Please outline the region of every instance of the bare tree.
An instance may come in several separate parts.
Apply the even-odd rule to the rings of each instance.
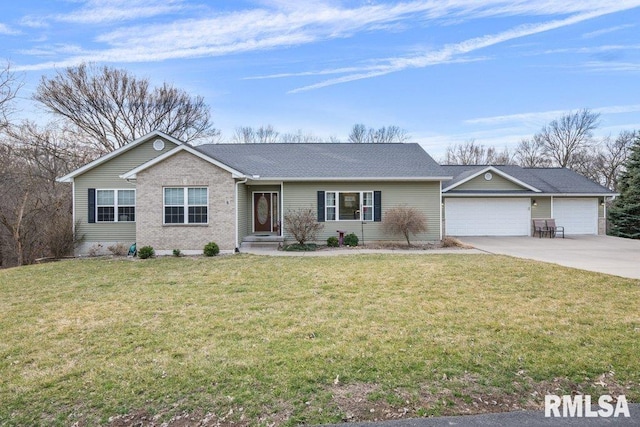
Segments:
[[[11,70],[10,62],[7,62],[4,68],[0,69],[0,131],[8,126],[10,114],[13,112],[13,102],[19,90],[23,84]]]
[[[256,131],[257,143],[274,143],[278,142],[278,138],[279,132],[274,129],[272,125],[265,126],[260,126]]]
[[[246,126],[242,127],[237,127],[234,134],[232,138],[232,142],[237,143],[255,143],[256,139],[255,130],[251,127]]]
[[[603,138],[598,144],[576,153],[572,167],[572,169],[600,184],[615,191],[618,189],[618,183],[621,175],[624,171],[630,153],[630,149],[634,141],[637,136],[637,132],[627,131],[623,131],[614,139],[607,137]]]
[[[513,164],[512,156],[506,148],[500,153],[495,147],[486,147],[481,144],[476,144],[473,139],[464,143],[456,144],[448,146],[445,155],[444,163],[452,165],[468,165]]]
[[[349,142],[356,143],[400,143],[409,141],[410,137],[406,130],[394,125],[384,126],[378,129],[371,128],[367,129],[365,125],[361,124],[354,125],[348,138]]]
[[[73,249],[74,239],[72,228],[71,202],[71,192],[68,184],[54,182],[55,178],[65,174],[84,163],[90,158],[87,151],[75,151],[73,143],[67,138],[62,130],[57,130],[52,126],[40,128],[32,123],[27,122],[12,127],[5,133],[0,141],[0,237],[2,265],[19,265],[33,262],[36,258],[44,256],[59,256],[67,254]]]
[[[543,128],[536,136],[542,142],[545,154],[551,158],[557,166],[570,168],[575,160],[575,156],[587,149],[592,143],[591,139],[593,130],[597,128],[598,121],[600,114],[591,112],[589,109],[583,109],[574,113],[570,112],[551,122]]]
[[[350,135],[349,133],[348,141],[352,143],[363,143],[367,142],[366,140],[367,134],[367,130],[364,124],[355,124],[352,129]]]
[[[516,149],[514,158],[517,164],[523,167],[535,168],[538,167],[547,167],[551,166],[551,160],[546,155],[544,151],[544,145],[539,136],[535,135],[532,139],[525,138],[521,140]]]
[[[323,142],[323,139],[314,135],[311,133],[304,133],[300,128],[297,132],[293,133],[287,133],[281,134],[279,138],[279,142],[284,143],[318,143]]]
[[[83,64],[77,67],[71,67],[59,72],[52,78],[43,77],[33,98],[44,105],[49,111],[73,124],[80,139],[89,139],[94,147],[102,154],[113,150],[154,130],[159,130],[187,142],[216,137],[220,132],[212,127],[209,109],[202,97],[191,97],[185,92],[165,83],[159,87],[152,87],[147,79],[138,79],[125,70]]]
[[[368,132],[368,142],[375,143],[383,143],[406,142],[410,139],[410,137],[405,130],[393,125],[390,126],[384,126],[376,130],[371,128]]]
[[[640,137],[640,133],[636,131],[622,131],[614,141],[609,138],[605,140],[604,146],[598,156],[596,166],[602,169],[602,176],[601,183],[605,186],[615,191],[617,190],[620,178],[624,171],[631,152],[631,148],[635,140]]]
[[[275,130],[272,125],[263,125],[258,128],[254,128],[250,126],[237,127],[231,141],[237,143],[244,143],[248,144],[259,143],[274,143],[279,142],[279,132]]]

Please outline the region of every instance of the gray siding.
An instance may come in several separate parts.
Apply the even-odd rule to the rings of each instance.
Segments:
[[[317,213],[317,191],[381,191],[382,209],[382,219],[384,220],[386,211],[394,207],[407,206],[416,208],[425,214],[427,218],[427,232],[416,236],[412,236],[414,241],[435,241],[440,239],[440,182],[400,182],[396,183],[382,182],[338,182],[334,183],[284,183],[283,199],[285,212],[300,208],[310,208]],[[363,241],[363,227],[364,229],[364,241],[403,241],[403,236],[390,236],[384,233],[380,222],[365,222],[364,227],[360,221],[328,221],[323,223],[324,229],[317,238],[319,242],[325,241],[329,236],[337,236],[337,230],[343,230],[349,233],[354,233]],[[285,233],[286,240],[292,240],[291,236]]]
[[[250,219],[250,208],[248,204],[249,194],[246,184],[239,184],[237,198],[238,196],[238,227],[239,241],[242,242],[242,239],[250,233],[249,223]]]
[[[136,185],[119,178],[120,175],[174,148],[176,144],[165,140],[165,148],[161,151],[154,150],[152,144],[156,137],[136,147],[113,158],[93,169],[79,176],[74,179],[75,205],[75,217],[78,235],[84,236],[84,242],[121,242],[129,244],[136,241],[136,223],[88,223],[88,188],[105,189],[135,189]]]
[[[551,218],[551,197],[539,197],[531,196],[531,199],[536,201],[537,207],[532,205],[531,210],[531,215],[532,219],[544,219]]]
[[[457,190],[522,190],[524,188],[504,178],[491,171],[492,179],[488,181],[484,179],[484,173],[462,184],[455,188]]]

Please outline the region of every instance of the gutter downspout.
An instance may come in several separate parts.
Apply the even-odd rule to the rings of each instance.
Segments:
[[[236,204],[235,209],[235,253],[239,252],[239,216],[238,211],[239,209],[238,190],[240,184],[245,184],[248,180],[247,176],[241,181],[236,181],[235,190],[235,200]]]

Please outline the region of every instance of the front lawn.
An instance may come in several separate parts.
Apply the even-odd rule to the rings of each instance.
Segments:
[[[75,260],[0,271],[0,425],[129,425],[156,425],[196,420],[206,425],[224,423],[289,425],[540,408],[546,393],[626,394],[628,402],[640,400],[640,281],[586,272],[499,255],[355,255],[336,257],[265,257],[242,255],[207,258],[165,258],[146,260]]]

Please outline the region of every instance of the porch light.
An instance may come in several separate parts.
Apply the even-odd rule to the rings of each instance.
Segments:
[[[534,199],[531,200],[533,206],[537,206],[537,201]]]

